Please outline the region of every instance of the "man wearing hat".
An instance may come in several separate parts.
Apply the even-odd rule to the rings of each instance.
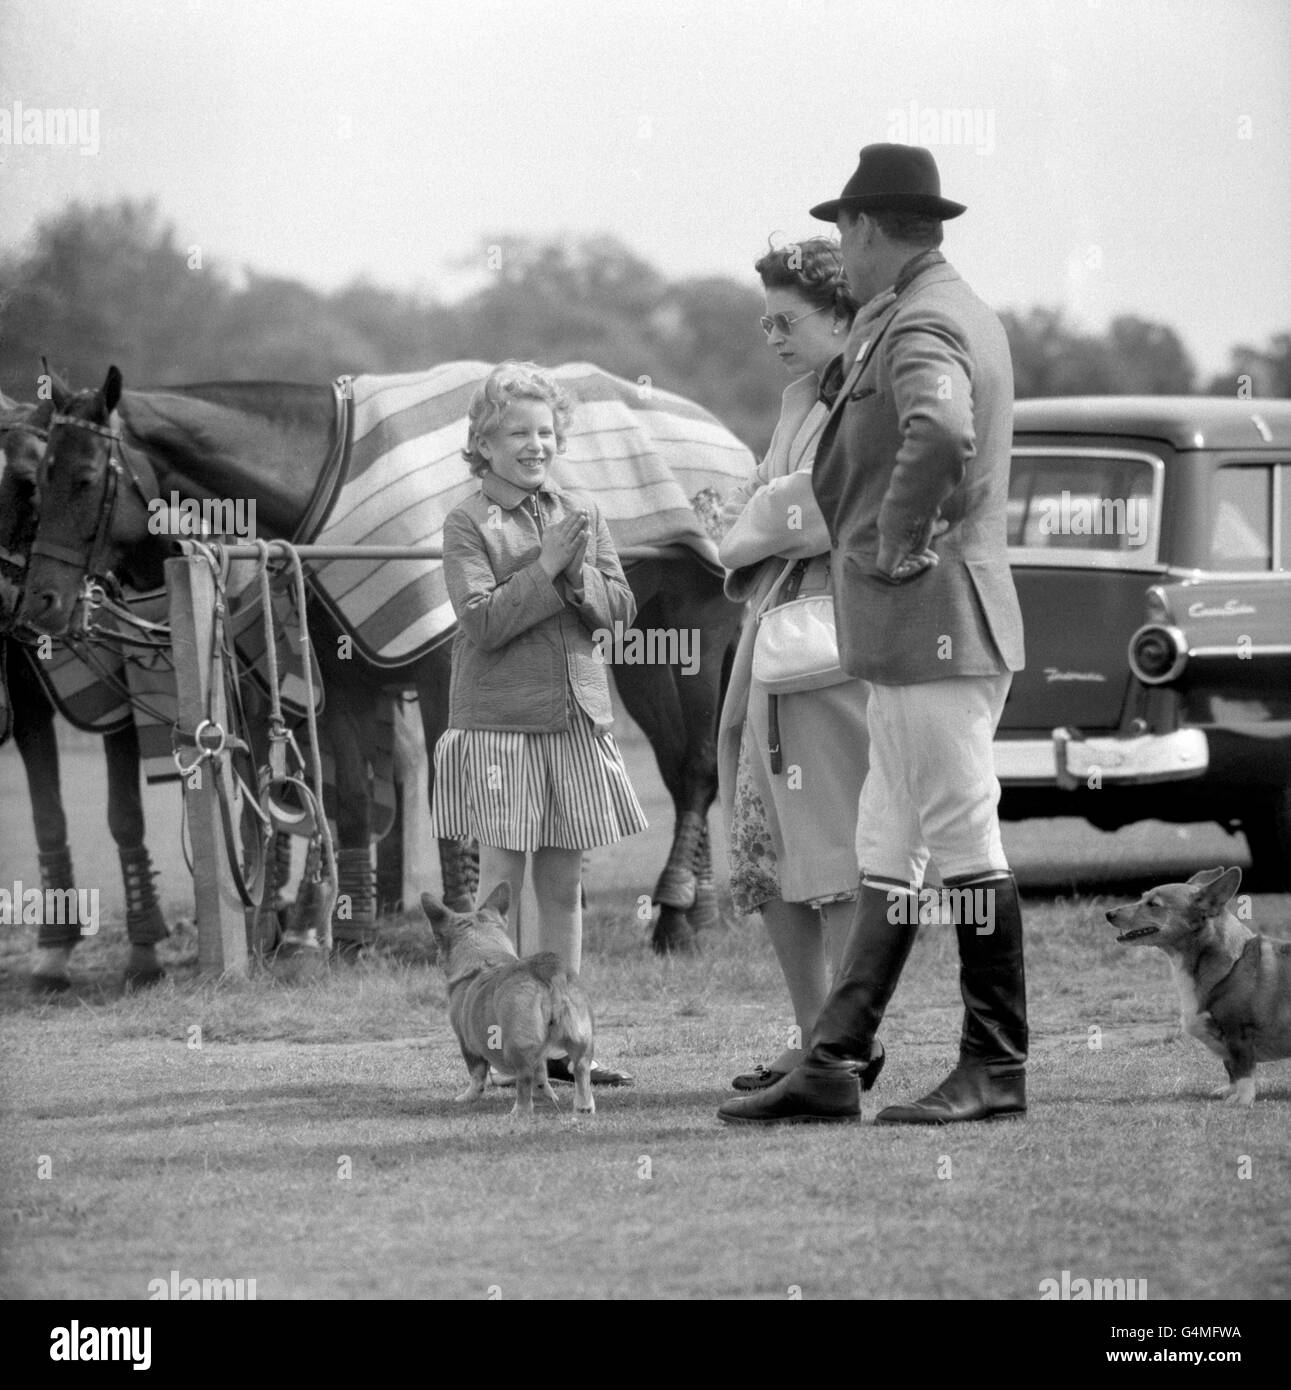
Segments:
[[[729,1123],[856,1119],[861,1111],[852,1060],[867,1058],[931,895],[919,892],[930,859],[946,885],[937,905],[951,908],[958,942],[964,1015],[957,1066],[929,1096],[880,1111],[876,1123],[938,1124],[1024,1115],[1027,1030],[1020,908],[999,832],[992,740],[1014,672],[1024,666],[1021,618],[1007,557],[1006,527],[1013,393],[1010,348],[1000,321],[941,256],[942,224],[966,209],[941,197],[938,169],[929,151],[901,144],[868,145],[840,197],[812,208],[812,216],[837,223],[850,290],[863,304],[842,357],[831,364],[821,391],[833,404],[818,447],[812,486],[830,530],[840,659],[845,672],[869,680],[870,768],[859,801],[857,849],[861,878],[855,917],[836,981],[814,1029],[810,1052],[799,1067],[767,1090],[726,1103],[717,1113]]]

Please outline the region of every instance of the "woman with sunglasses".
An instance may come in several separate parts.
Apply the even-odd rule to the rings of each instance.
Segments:
[[[825,688],[771,698],[751,674],[757,614],[792,561],[798,596],[831,592],[828,533],[811,489],[811,470],[828,407],[820,401],[819,384],[829,362],[842,351],[857,306],[847,290],[840,251],[832,241],[821,237],[770,249],[754,265],[764,287],[766,314],[760,321],[766,340],[793,378],[783,394],[780,418],[765,458],[747,487],[725,509],[726,532],[720,548],[729,598],[748,603],[748,613],[724,702],[719,733],[719,778],[730,843],[731,893],[738,912],[760,911],[786,982],[796,1022],[779,1057],[733,1080],[737,1090],[758,1090],[772,1084],[801,1061],[849,933],[858,878],[854,838],[858,800],[867,763],[866,682],[853,678]],[[866,1090],[874,1084],[884,1059],[878,1043],[871,1058],[858,1060],[857,1072]]]

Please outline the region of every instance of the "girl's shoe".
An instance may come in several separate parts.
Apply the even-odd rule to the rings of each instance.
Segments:
[[[777,1064],[770,1068],[759,1065],[752,1072],[739,1075],[731,1083],[734,1089],[747,1092],[767,1089],[783,1078],[793,1066],[781,1071],[782,1059],[777,1059]],[[872,1046],[870,1060],[864,1064],[854,1063],[852,1069],[854,1075],[858,1078],[862,1090],[867,1092],[874,1087],[885,1063],[885,1051],[881,1042],[875,1040]]]
[[[759,1064],[751,1072],[738,1075],[731,1082],[732,1087],[739,1091],[756,1091],[766,1089],[784,1077],[787,1073],[776,1069],[772,1069]]]
[[[593,1059],[590,1070],[591,1081],[593,1085],[620,1087],[634,1085],[634,1079],[631,1074],[602,1067]],[[547,1058],[547,1072],[549,1081],[557,1081],[573,1083],[574,1078],[567,1056]]]

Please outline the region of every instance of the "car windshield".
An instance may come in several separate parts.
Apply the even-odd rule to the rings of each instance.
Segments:
[[[1008,545],[1028,548],[1137,553],[1151,540],[1153,469],[1147,460],[1079,455],[1029,454],[1019,451],[1012,460],[1008,509]]]

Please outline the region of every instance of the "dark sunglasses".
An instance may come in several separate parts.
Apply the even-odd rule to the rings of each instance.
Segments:
[[[831,306],[822,306],[816,309],[791,317],[783,313],[778,313],[768,316],[762,316],[759,321],[764,334],[770,336],[774,330],[785,337],[790,336],[793,326],[804,319],[824,311]]]

